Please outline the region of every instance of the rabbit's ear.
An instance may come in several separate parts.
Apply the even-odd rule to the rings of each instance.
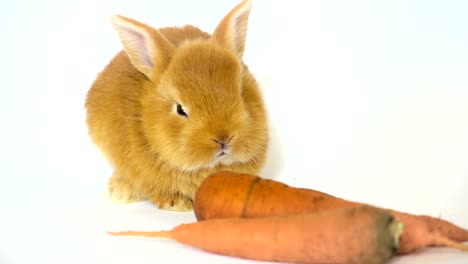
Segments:
[[[118,34],[123,45],[123,47],[131,62],[136,69],[146,75],[151,80],[153,80],[153,75],[157,69],[158,70],[167,66],[175,50],[175,46],[157,30],[140,22],[121,16],[116,15],[112,17],[112,24]]]
[[[247,29],[248,19],[252,4],[252,0],[245,0],[238,5],[225,16],[216,28],[213,34],[212,38],[220,44],[226,48],[234,52],[240,58],[242,58],[244,51]]]

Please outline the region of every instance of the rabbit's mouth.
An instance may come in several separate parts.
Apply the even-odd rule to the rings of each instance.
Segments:
[[[213,159],[213,163],[217,164],[215,165],[221,164],[228,165],[234,162],[233,161],[234,156],[230,150],[229,148],[222,148],[218,150]]]
[[[216,156],[216,158],[221,158],[230,154],[228,149],[223,149],[221,150],[220,150]]]
[[[220,149],[218,152],[214,153],[214,155],[211,161],[201,166],[208,169],[212,169],[217,166],[222,165],[228,166],[229,165],[234,163],[235,162],[234,157],[230,151],[229,149]]]

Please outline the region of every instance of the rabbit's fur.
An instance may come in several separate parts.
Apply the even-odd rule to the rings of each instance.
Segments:
[[[228,13],[217,27],[212,36],[192,26],[155,29],[134,20],[120,16],[113,17],[113,25],[117,31],[124,47],[97,77],[88,94],[86,104],[88,125],[90,137],[109,159],[115,170],[109,181],[109,194],[113,200],[124,202],[150,200],[160,208],[176,210],[191,210],[195,191],[206,176],[219,170],[230,170],[258,174],[264,163],[268,142],[268,133],[265,107],[256,82],[242,60],[251,0],[245,0]]]

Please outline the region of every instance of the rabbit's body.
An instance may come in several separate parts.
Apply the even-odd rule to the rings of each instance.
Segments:
[[[124,51],[120,52],[99,75],[90,90],[86,102],[88,127],[91,138],[109,159],[115,170],[109,182],[109,193],[113,199],[125,202],[149,199],[161,208],[179,210],[191,209],[193,195],[205,176],[220,170],[229,170],[257,174],[264,163],[268,141],[266,118],[263,102],[255,80],[241,60],[244,47],[246,24],[251,1],[244,1],[224,18],[212,36],[192,26],[165,28],[156,30],[131,19],[120,17],[114,18],[114,25],[118,31],[124,45]]]

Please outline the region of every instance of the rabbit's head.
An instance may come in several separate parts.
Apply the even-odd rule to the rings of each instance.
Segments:
[[[256,164],[264,159],[267,140],[267,134],[265,110],[256,82],[242,61],[251,1],[244,1],[224,17],[211,36],[177,43],[171,42],[161,31],[131,19],[120,16],[113,17],[113,24],[117,31],[132,65],[144,75],[144,95],[140,103],[142,112],[136,117],[140,119],[142,136],[146,138],[146,144],[158,154],[158,158],[184,171],[193,171],[212,168],[218,165],[226,165],[249,163]]]

